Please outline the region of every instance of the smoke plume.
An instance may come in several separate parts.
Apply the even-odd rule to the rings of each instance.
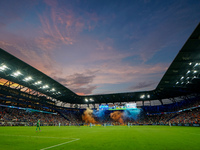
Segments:
[[[96,123],[96,122],[92,114],[93,114],[93,110],[92,110],[88,108],[84,111],[84,114],[82,116],[82,120],[86,122],[84,123],[94,123],[92,124]]]
[[[110,116],[113,120],[122,124],[124,123],[122,118],[123,114],[122,112],[118,111],[114,111],[114,112],[110,114]]]

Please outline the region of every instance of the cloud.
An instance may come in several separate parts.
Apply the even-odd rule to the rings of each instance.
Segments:
[[[75,74],[64,77],[60,77],[59,75],[59,77],[55,76],[53,77],[54,79],[62,84],[74,92],[78,94],[83,95],[92,94],[93,90],[94,90],[98,87],[95,85],[90,85],[92,84],[95,77],[96,77],[95,73],[98,71],[92,71],[88,70],[83,73],[75,73]]]
[[[93,93],[93,92],[97,87],[98,86],[90,85],[89,86],[77,88],[72,88],[70,89],[79,95],[89,95]]]
[[[132,91],[133,90],[140,90],[145,88],[150,87],[153,85],[155,85],[155,82],[151,81],[143,81],[145,82],[140,82],[136,85],[130,87],[127,89]]]
[[[115,62],[107,64],[104,65],[99,68],[99,73],[96,77],[93,83],[96,84],[110,84],[123,83],[137,81],[138,79],[141,80],[146,78],[147,79],[151,78],[152,77],[157,76],[157,78],[161,78],[161,77],[167,69],[168,65],[169,64],[164,64],[160,63],[155,65],[151,65],[141,64],[136,66],[132,66],[128,64],[124,64],[120,62],[115,61]]]
[[[68,3],[68,4],[63,6],[62,2],[51,0],[46,0],[44,1],[47,5],[45,9],[42,14],[38,14],[41,24],[41,35],[37,40],[37,42],[45,48],[49,48],[49,47],[53,48],[57,47],[62,44],[67,45],[72,45],[77,42],[80,33],[84,30],[89,30],[87,31],[94,29],[95,24],[97,24],[98,16],[94,13],[89,13]],[[79,13],[80,11],[82,14],[81,16]]]

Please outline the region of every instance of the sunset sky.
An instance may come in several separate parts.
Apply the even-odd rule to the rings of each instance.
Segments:
[[[200,0],[194,0],[126,0],[30,0],[0,0],[0,47],[15,56],[48,75],[76,93],[85,95],[92,94],[100,94],[152,90],[156,87],[167,69],[184,44],[200,21]]]

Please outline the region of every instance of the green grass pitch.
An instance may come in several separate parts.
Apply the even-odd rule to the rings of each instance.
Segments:
[[[54,126],[52,127],[41,127],[41,132],[35,132],[36,127],[0,127],[0,149],[3,150],[66,150],[130,150],[200,150],[200,127],[185,127],[153,126],[132,126],[134,127],[120,126],[94,127],[90,128],[90,127],[61,126],[61,127]]]

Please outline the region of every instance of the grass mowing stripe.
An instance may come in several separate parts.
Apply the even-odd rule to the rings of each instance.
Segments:
[[[50,149],[51,148],[63,145],[69,143],[79,140],[81,139],[76,139],[74,140],[73,140],[66,142],[55,145],[45,148],[41,149],[42,150]]]

